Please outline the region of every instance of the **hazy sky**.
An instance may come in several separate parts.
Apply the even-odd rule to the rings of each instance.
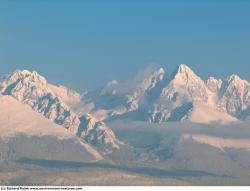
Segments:
[[[0,76],[16,69],[25,69],[36,70],[53,82],[64,84],[79,90],[92,89],[98,87],[108,81],[115,79],[122,82],[134,75],[136,71],[143,68],[152,63],[165,68],[170,72],[180,63],[185,63],[205,79],[210,75],[225,78],[232,73],[236,73],[250,81],[250,1],[246,0],[225,1],[219,0],[162,1],[158,0],[145,1],[139,0],[109,1],[51,0],[0,0]]]

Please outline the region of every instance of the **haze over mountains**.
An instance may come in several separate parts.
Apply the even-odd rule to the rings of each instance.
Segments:
[[[188,120],[201,123],[218,122],[225,123],[247,119],[249,115],[250,97],[250,84],[236,75],[232,75],[225,80],[215,78],[211,77],[205,82],[186,65],[182,64],[173,72],[169,73],[162,68],[148,67],[145,71],[140,73],[132,79],[125,83],[119,83],[116,81],[108,82],[103,88],[89,93],[82,99],[86,107],[84,108],[89,108],[88,112],[90,112],[98,118],[102,120],[108,120],[115,116],[120,116],[118,118],[139,120],[159,123],[169,121],[177,121]]]
[[[114,133],[101,121],[107,121],[115,119],[143,121],[154,122],[159,123],[171,121],[179,121],[188,120],[192,122],[205,123],[218,122],[223,124],[247,119],[250,115],[250,84],[236,75],[231,75],[227,80],[216,79],[211,77],[205,82],[186,65],[180,64],[175,71],[169,74],[162,68],[156,68],[151,66],[140,72],[132,79],[124,83],[119,83],[115,81],[108,82],[104,87],[82,95],[70,89],[63,86],[58,86],[48,83],[46,79],[35,71],[19,70],[15,71],[1,82],[1,94],[10,96],[23,103],[28,105],[41,114],[55,123],[63,126],[71,132],[89,143],[97,146],[101,146],[105,145],[103,149],[114,148],[118,148],[121,143],[116,139]]]
[[[143,120],[153,122],[176,121],[187,119],[196,122],[196,118],[192,116],[198,108],[211,110],[212,108],[222,116],[213,120],[225,122],[237,120],[234,118],[245,119],[249,116],[250,94],[250,84],[236,75],[231,75],[227,80],[216,79],[211,77],[205,82],[186,65],[182,64],[172,73],[168,74],[163,68],[148,67],[144,71],[140,71],[134,78],[124,83],[119,83],[115,80],[107,83],[105,86],[97,90],[87,93],[83,96],[75,91],[62,86],[56,86],[48,83],[46,79],[35,71],[31,72],[26,70],[21,71],[17,70],[1,83],[1,92],[5,95],[10,95],[23,102],[29,105],[57,123],[63,124],[72,131],[76,131],[75,126],[79,126],[78,122],[72,111],[92,114],[101,120],[108,119],[113,116],[122,116],[127,117],[131,114],[136,120]],[[201,118],[199,122],[211,122]],[[45,107],[55,105],[49,108],[45,111]],[[56,112],[55,107],[58,107]]]
[[[249,156],[250,144],[248,140],[250,135],[246,124],[250,116],[250,83],[236,75],[232,75],[224,80],[211,77],[205,82],[187,66],[181,63],[174,72],[169,72],[162,68],[157,68],[150,66],[138,73],[134,78],[122,83],[115,81],[109,82],[101,88],[82,94],[63,86],[52,85],[41,75],[35,71],[17,70],[5,78],[0,84],[0,118],[1,140],[0,151],[1,161],[16,160],[23,158],[37,158],[41,159],[89,162],[103,161],[122,164],[145,163],[153,166],[159,163],[159,168],[164,168],[192,170],[192,177],[195,169],[202,172],[206,176],[211,176],[207,172],[217,175],[221,173],[232,175],[237,171],[237,176],[244,176],[244,182],[250,175],[247,170],[250,165],[246,160]],[[232,158],[232,154],[240,158],[240,162]],[[144,174],[154,172],[146,170]],[[204,162],[204,157],[211,159]],[[219,164],[210,163],[217,160]],[[221,166],[222,160],[227,162]],[[234,126],[241,131],[235,131]],[[119,170],[129,169],[119,167]],[[159,127],[149,129],[145,127]]]

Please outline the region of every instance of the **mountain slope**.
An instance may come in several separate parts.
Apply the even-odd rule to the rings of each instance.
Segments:
[[[224,111],[228,112],[228,113],[237,117],[240,117],[242,113],[250,108],[250,83],[245,80],[242,80],[239,76],[235,75],[231,75],[227,80],[222,83],[222,86],[219,91],[219,108]]]
[[[57,124],[62,125],[74,134],[79,136],[86,141],[99,146],[104,145],[108,148],[119,148],[120,142],[116,139],[114,134],[102,121],[108,122],[114,120],[136,120],[160,123],[164,122],[188,120],[193,122],[204,123],[218,122],[221,123],[229,123],[250,118],[250,84],[236,75],[232,75],[226,80],[217,79],[211,76],[205,83],[191,68],[184,64],[180,64],[171,75],[167,75],[164,69],[151,66],[139,72],[130,80],[124,83],[113,81],[98,89],[81,95],[74,91],[62,86],[57,86],[47,83],[46,79],[35,72],[31,72],[26,70],[13,72],[2,84],[1,92],[5,95],[10,95],[14,97],[18,100],[29,105],[34,109],[53,121]]]
[[[17,159],[23,157],[31,157],[53,159],[59,159],[63,158],[68,160],[81,159],[84,161],[93,161],[102,159],[102,156],[92,147],[69,132],[63,127],[55,124],[38,113],[34,111],[28,106],[20,102],[9,96],[0,96],[0,132],[1,130],[0,139],[1,142],[0,147],[0,152],[1,160]]]
[[[45,78],[40,75],[35,71],[31,72],[26,70],[21,71],[17,70],[7,78],[3,81],[1,91],[3,95],[9,95],[21,102],[27,104],[50,120],[59,125],[63,126],[67,129],[73,134],[78,135],[84,140],[96,146],[102,145],[102,149],[109,151],[111,149],[118,149],[120,142],[116,138],[112,131],[103,123],[99,123],[97,120],[93,125],[89,119],[92,116],[88,115],[79,115],[73,111],[70,107],[73,102],[77,101],[81,98],[80,95],[73,91],[65,88],[55,86],[48,83]],[[89,130],[86,128],[91,128]],[[84,130],[84,134],[82,133]]]
[[[163,68],[155,68],[154,66],[150,66],[145,69],[137,73],[136,76],[124,83],[119,83],[116,81],[112,81],[108,83],[103,87],[92,92],[88,93],[84,101],[86,107],[91,106],[90,112],[99,119],[103,120],[115,116],[125,115],[128,113],[133,112],[139,109],[143,105],[147,105],[147,97],[148,93],[158,86],[158,84],[162,82],[165,76],[165,72]]]
[[[209,99],[210,92],[207,87],[203,80],[192,71],[187,65],[181,64],[174,72],[173,74],[169,76],[168,81],[165,86],[162,90],[158,99],[154,102],[149,110],[149,114],[148,119],[152,122],[177,121],[187,119],[189,114],[193,109],[195,102],[207,103]]]
[[[145,71],[146,75],[138,75],[131,80],[125,85],[121,84],[116,81],[109,83],[103,88],[97,91],[93,94],[88,95],[93,107],[91,111],[93,114],[102,119],[122,119],[141,120],[159,123],[169,121],[174,121],[189,120],[194,122],[205,123],[215,122],[226,123],[234,122],[238,119],[244,119],[248,118],[250,109],[249,105],[250,99],[250,87],[248,82],[239,78],[233,74],[228,80],[224,81],[211,77],[205,82],[186,65],[180,64],[171,75],[166,75],[164,69],[149,68]],[[120,116],[115,118],[112,116]]]

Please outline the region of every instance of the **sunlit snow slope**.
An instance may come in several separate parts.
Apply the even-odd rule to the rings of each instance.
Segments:
[[[70,157],[73,156],[80,157],[89,161],[102,159],[102,156],[94,149],[89,145],[75,136],[71,134],[63,127],[55,124],[49,120],[45,118],[40,114],[32,110],[29,106],[22,103],[9,96],[0,96],[0,132],[1,130],[0,139],[1,143],[0,145],[1,159],[11,158],[26,157],[34,156],[42,158],[57,158],[74,159]]]

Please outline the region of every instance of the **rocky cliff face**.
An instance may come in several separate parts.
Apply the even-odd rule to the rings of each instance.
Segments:
[[[89,143],[95,146],[102,145],[102,149],[107,150],[114,148],[118,150],[120,142],[116,138],[114,134],[104,123],[100,122],[95,119],[91,115],[85,114],[78,115],[78,114],[71,110],[71,105],[72,95],[75,100],[81,96],[75,92],[64,87],[60,87],[49,84],[46,79],[34,71],[32,72],[25,70],[21,71],[19,70],[11,74],[8,78],[4,80],[1,86],[1,93],[4,95],[8,95],[13,97],[19,101],[23,103],[27,104],[31,107],[36,111],[40,113],[55,123],[63,126],[71,132],[76,135],[77,135]],[[65,103],[64,100],[69,101]],[[93,120],[95,122],[93,125]],[[83,131],[80,133],[78,132]]]
[[[2,95],[3,94],[12,96],[18,100],[29,105],[35,110],[41,113],[46,117],[58,124],[63,126],[73,133],[94,144],[100,145],[103,144],[114,148],[118,148],[120,143],[115,137],[111,130],[101,121],[115,119],[113,118],[136,120],[140,120],[159,123],[169,121],[176,121],[189,120],[202,122],[203,119],[196,120],[194,116],[199,116],[196,112],[202,110],[213,111],[223,117],[218,117],[222,121],[225,116],[225,121],[234,121],[237,119],[248,119],[250,115],[250,84],[236,75],[232,75],[226,80],[216,79],[211,77],[205,82],[186,65],[180,64],[172,74],[168,75],[163,68],[150,67],[141,71],[133,78],[124,83],[120,83],[114,80],[108,83],[103,87],[91,92],[87,93],[83,96],[74,91],[62,86],[56,86],[48,83],[47,80],[36,72],[32,72],[25,70],[15,72],[3,81],[1,88]],[[94,120],[96,121],[90,131],[83,130],[87,120],[92,124]],[[219,119],[214,115],[210,115],[209,121]],[[91,131],[91,137],[87,133]],[[93,135],[95,131],[98,135]],[[79,129],[82,130],[79,134]]]
[[[155,122],[159,123],[167,121],[172,121],[191,120],[193,111],[198,111],[205,107],[215,112],[222,112],[222,116],[226,116],[227,120],[232,118],[225,114],[228,114],[239,119],[246,119],[249,113],[249,83],[235,75],[233,75],[226,80],[216,79],[211,77],[205,82],[186,65],[180,64],[171,75],[167,75],[163,69],[150,69],[150,73],[147,68],[146,71],[147,75],[139,75],[141,80],[129,80],[125,85],[114,81],[106,85],[102,90],[96,91],[94,96],[89,95],[93,107],[91,112],[102,114],[102,118],[107,120],[112,117],[117,115],[121,118],[124,116],[128,117],[131,112],[134,116],[139,116],[138,120],[146,120],[150,122]],[[127,85],[131,82],[131,86]],[[98,92],[103,92],[100,94],[96,93]]]

